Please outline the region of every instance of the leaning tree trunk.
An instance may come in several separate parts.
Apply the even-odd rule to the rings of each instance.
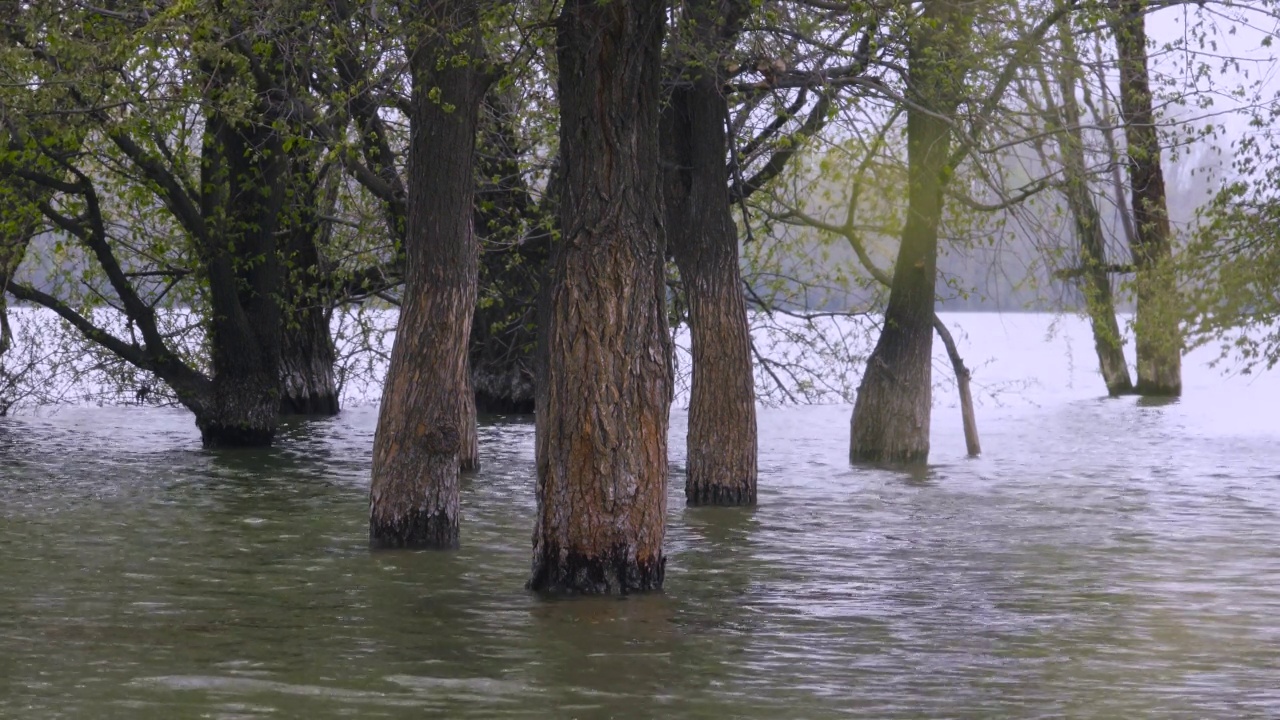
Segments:
[[[1057,68],[1059,90],[1062,98],[1060,135],[1058,141],[1065,180],[1064,191],[1079,241],[1080,271],[1079,285],[1091,323],[1100,370],[1109,394],[1115,397],[1134,392],[1123,348],[1123,341],[1116,315],[1106,256],[1106,243],[1102,219],[1089,185],[1081,125],[1081,114],[1076,95],[1076,78],[1078,58],[1069,26],[1064,22],[1061,27],[1063,57],[1068,60]]]
[[[686,501],[691,505],[751,505],[756,502],[757,466],[757,432],[753,368],[750,351],[750,335],[740,273],[736,227],[731,214],[726,129],[727,104],[716,72],[705,70],[692,79],[690,87],[677,87],[664,110],[662,128],[668,246],[678,266],[687,302],[692,355],[692,375],[687,452]]]
[[[269,126],[235,121],[215,109],[207,114],[202,169],[202,211],[208,230],[202,250],[208,276],[209,310],[209,339],[211,351],[211,398],[191,403],[205,447],[245,447],[269,445],[274,437],[279,417],[282,314],[279,299],[284,283],[276,235],[286,203],[286,160],[281,136]]]
[[[909,58],[912,104],[907,111],[908,175],[908,210],[881,334],[867,363],[857,394],[851,422],[851,462],[926,463],[930,444],[932,346],[938,233],[943,207],[943,194],[951,139],[948,118],[956,108],[964,72],[963,64],[968,31],[967,19],[956,2],[929,2],[914,35]]]
[[[685,3],[681,29],[689,31],[676,42],[685,42],[687,84],[678,84],[664,110],[661,124],[668,245],[680,271],[688,305],[692,355],[692,378],[687,445],[686,501],[692,505],[750,505],[756,502],[757,444],[754,383],[749,334],[738,259],[738,241],[729,198],[728,140],[725,126],[728,110],[721,83],[722,51],[733,42],[742,16],[748,11],[747,3],[704,0]]]
[[[472,314],[476,300],[478,247],[474,234],[472,208],[474,191],[473,160],[479,108],[487,82],[481,67],[477,1],[424,2],[419,5],[419,27],[411,59],[413,80],[408,177],[408,216],[405,240],[406,268],[402,310],[383,393],[375,440],[370,499],[370,542],[376,547],[455,548],[459,541],[459,477],[467,377],[467,353]]]
[[[658,151],[659,80],[665,4],[658,0],[600,3],[595,0],[567,0],[557,23],[561,146],[565,192],[561,209],[562,236],[557,249],[547,334],[547,387],[537,414],[537,510],[530,589],[563,593],[623,593],[661,588],[666,568],[662,545],[665,531],[668,417],[672,385],[663,277],[664,241]]]
[[[1171,234],[1164,179],[1162,174],[1160,141],[1155,123],[1149,77],[1144,15],[1147,0],[1121,0],[1113,24],[1119,58],[1120,104],[1126,139],[1135,235],[1132,250],[1135,268],[1137,373],[1137,392],[1142,395],[1177,396],[1181,394],[1181,361],[1182,339],[1179,324],[1176,281],[1172,259]]]

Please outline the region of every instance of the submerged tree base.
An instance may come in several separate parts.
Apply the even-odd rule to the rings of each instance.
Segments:
[[[623,545],[619,544],[602,556],[588,556],[578,552],[562,553],[558,548],[545,546],[535,558],[532,576],[526,587],[531,591],[555,595],[594,595],[617,594],[623,595],[661,589],[664,580],[666,559],[662,555],[644,559],[637,558]]]
[[[757,503],[755,483],[744,480],[737,483],[727,484],[691,481],[686,483],[686,503],[690,506],[719,506],[726,507],[753,506]]]
[[[275,427],[266,428],[241,425],[228,425],[213,423],[198,423],[203,447],[210,449],[246,448],[265,447],[272,445],[276,431]]]
[[[447,512],[428,513],[417,510],[412,510],[402,516],[388,519],[370,518],[370,546],[375,549],[457,549],[459,545],[459,527],[456,517],[451,517]]]
[[[337,393],[320,395],[298,396],[286,396],[282,401],[280,411],[282,415],[299,415],[332,416],[338,414],[340,410],[340,404]]]
[[[1136,394],[1144,397],[1177,398],[1181,396],[1181,383],[1169,384],[1139,379],[1139,381],[1132,391],[1125,394]]]

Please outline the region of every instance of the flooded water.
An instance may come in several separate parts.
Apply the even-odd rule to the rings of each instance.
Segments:
[[[1066,321],[1067,337],[1045,342],[1046,318],[1035,316],[964,316],[969,360],[981,385],[1006,391],[978,408],[985,457],[966,460],[958,413],[944,390],[935,409],[932,466],[913,473],[848,466],[848,405],[764,410],[760,418],[760,506],[753,510],[685,509],[682,497],[684,411],[675,410],[666,592],[623,599],[548,601],[525,594],[534,499],[533,428],[526,420],[489,419],[480,432],[485,468],[463,484],[463,549],[455,553],[377,553],[366,550],[367,481],[376,410],[360,407],[328,420],[287,425],[278,448],[259,452],[203,452],[190,416],[178,411],[88,408],[0,419],[0,716],[19,718],[771,718],[1275,718],[1280,705],[1280,377],[1225,378],[1193,356],[1186,367],[1186,397],[1174,403],[1102,399],[1084,326]]]

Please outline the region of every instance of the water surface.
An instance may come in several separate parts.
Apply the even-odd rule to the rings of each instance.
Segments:
[[[0,420],[0,716],[19,718],[499,717],[616,718],[1263,718],[1280,716],[1280,388],[1275,376],[1225,379],[1196,356],[1187,362],[1185,398],[1175,403],[1103,399],[1083,325],[1067,322],[1060,337],[1046,343],[1047,321],[1035,316],[967,316],[968,358],[982,387],[1005,391],[978,408],[985,457],[966,460],[958,412],[944,389],[935,407],[932,466],[916,473],[850,467],[847,461],[848,405],[764,410],[761,415],[760,505],[756,510],[684,509],[682,491],[684,410],[673,412],[667,591],[633,598],[547,601],[525,594],[533,504],[533,428],[525,421],[490,417],[480,431],[484,470],[463,483],[464,548],[456,553],[369,553],[365,545],[369,459],[377,411],[362,406],[329,420],[288,424],[275,450],[204,452],[189,415],[165,410],[78,408]]]

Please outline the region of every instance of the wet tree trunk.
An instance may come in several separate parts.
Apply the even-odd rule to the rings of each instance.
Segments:
[[[478,417],[476,399],[469,368],[464,374],[464,385],[460,401],[462,416],[460,427],[461,435],[459,460],[460,470],[464,472],[474,472],[479,470],[481,466],[478,443]]]
[[[319,221],[318,179],[314,174],[315,159],[308,156],[292,158],[290,170],[291,204],[286,216],[284,239],[285,265],[290,271],[284,292],[286,313],[282,336],[281,363],[281,413],[292,415],[335,415],[340,409],[335,371],[336,353],[330,330],[331,304],[329,291],[322,279],[328,274],[322,263],[320,249],[325,241],[322,236],[324,225]]]
[[[928,2],[920,23],[914,30],[909,58],[912,105],[907,111],[908,173],[909,188],[907,216],[880,337],[868,361],[857,394],[851,425],[850,461],[885,463],[926,463],[930,444],[932,346],[938,234],[951,139],[948,118],[956,107],[965,69],[963,65],[968,32],[967,19],[956,2]]]
[[[286,159],[280,134],[263,124],[237,123],[216,110],[207,115],[203,155],[201,204],[207,230],[201,247],[209,285],[209,335],[212,371],[211,396],[186,403],[194,410],[205,447],[269,446],[277,428],[280,404],[280,365],[282,316],[279,295],[284,284],[277,235],[286,202]]]
[[[1081,275],[1078,281],[1090,320],[1099,367],[1109,394],[1117,397],[1134,391],[1123,349],[1123,341],[1116,315],[1110,277],[1107,269],[1106,246],[1103,222],[1089,185],[1081,124],[1081,114],[1076,96],[1078,56],[1068,27],[1064,24],[1062,31],[1063,57],[1067,59],[1056,71],[1062,100],[1059,144],[1065,182],[1064,191],[1078,237]]]
[[[468,341],[476,298],[478,250],[473,228],[474,154],[479,108],[488,80],[481,66],[477,1],[423,2],[418,5],[419,26],[411,59],[413,86],[408,175],[408,215],[405,241],[406,273],[401,314],[382,399],[375,440],[370,500],[370,542],[374,547],[455,548],[459,542],[459,475],[464,436]],[[472,59],[467,64],[448,61],[461,54]]]
[[[1179,322],[1177,290],[1172,259],[1171,235],[1164,179],[1162,174],[1160,141],[1155,123],[1149,77],[1144,15],[1147,0],[1120,0],[1113,23],[1119,61],[1120,87],[1120,105],[1126,139],[1135,237],[1131,248],[1136,272],[1135,289],[1137,304],[1135,327],[1137,351],[1137,393],[1151,396],[1178,396],[1181,392],[1181,360],[1182,340]]]
[[[739,264],[737,231],[730,203],[726,119],[729,111],[722,90],[720,52],[735,34],[742,3],[699,0],[686,3],[682,27],[691,30],[677,42],[688,43],[689,66],[664,109],[661,126],[668,249],[677,264],[687,300],[692,356],[692,371],[687,452],[686,502],[691,505],[753,505],[757,494],[757,433],[754,382],[749,330]]]
[[[956,379],[962,415],[962,423],[968,456],[975,457],[982,455],[971,391],[971,373],[965,365],[952,335],[940,318],[935,314],[933,318],[933,326],[939,337],[943,342],[954,372]]]
[[[537,510],[530,589],[556,593],[625,593],[661,588],[665,569],[663,550],[668,472],[667,434],[672,385],[663,275],[664,241],[658,148],[659,81],[665,4],[657,0],[599,3],[594,0],[568,0],[557,23],[557,46],[564,195],[561,207],[562,238],[556,251],[547,334],[547,386],[537,413]]]

